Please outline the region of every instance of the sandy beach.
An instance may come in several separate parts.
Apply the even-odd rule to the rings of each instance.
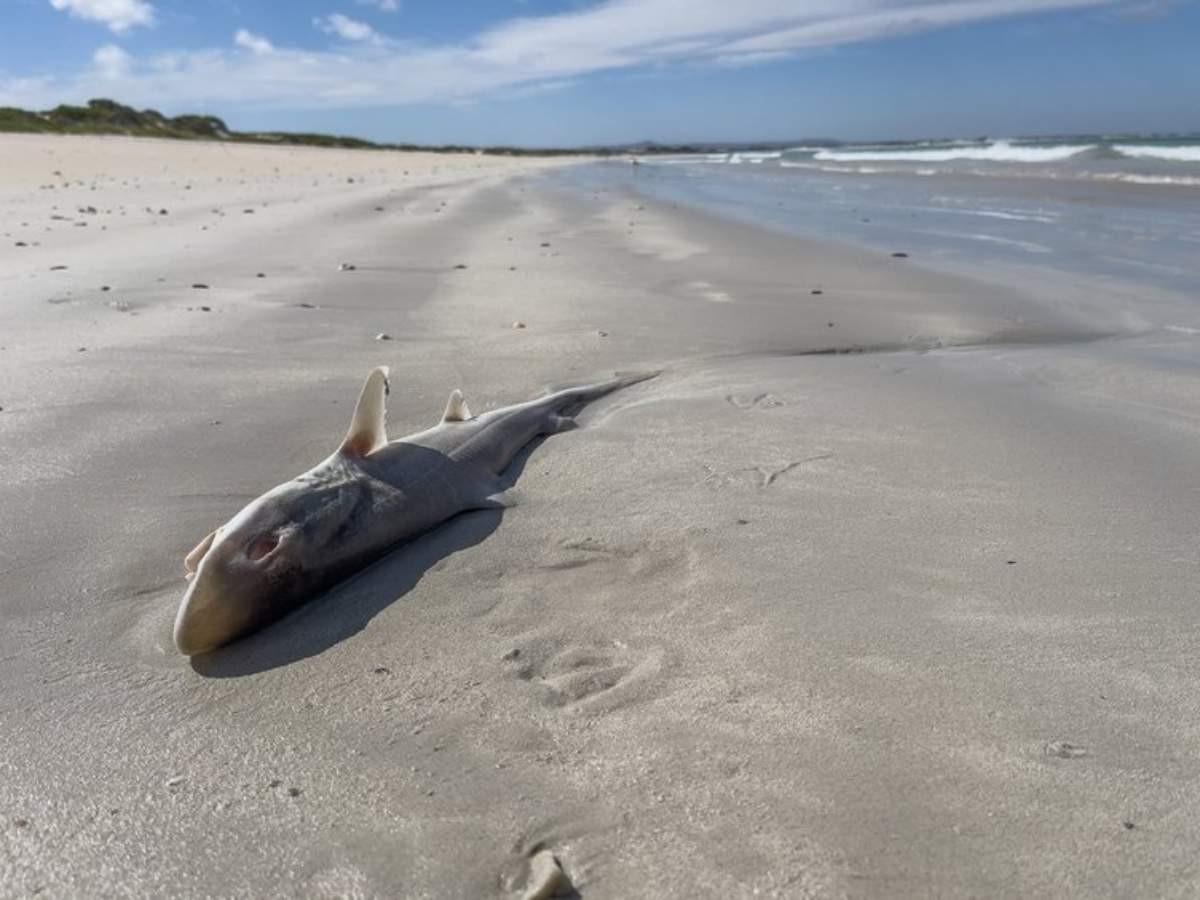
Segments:
[[[547,848],[586,900],[645,897],[1192,896],[1200,879],[1200,673],[1196,584],[1200,326],[1187,298],[1157,289],[1141,308],[1137,285],[1075,281],[1072,290],[1104,302],[1062,302],[995,277],[947,274],[908,256],[760,230],[620,190],[572,190],[547,175],[577,161],[0,134],[0,897],[521,897],[529,888],[529,858]],[[588,407],[578,430],[547,438],[518,461],[511,509],[460,515],[256,636],[190,661],[170,641],[187,551],[252,498],[325,458],[343,437],[362,380],[374,365],[390,366],[389,431],[394,438],[432,425],[457,387],[476,413],[630,369],[664,372]]]

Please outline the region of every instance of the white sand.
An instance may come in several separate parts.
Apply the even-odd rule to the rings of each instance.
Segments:
[[[1195,334],[1166,330],[1102,341],[1111,319],[919,269],[920,263],[766,235],[612,195],[574,197],[540,186],[534,175],[553,162],[84,139],[0,138],[0,894],[64,896],[520,896],[538,883],[527,861],[548,849],[582,897],[1190,895],[1197,882],[1198,786],[1195,442],[1200,433]],[[325,456],[343,433],[362,377],[375,363],[392,366],[391,434],[429,424],[457,386],[477,411],[620,369],[666,367],[665,375],[593,405],[581,430],[548,439],[525,460],[513,510],[460,517],[252,639],[191,663],[169,646],[185,552],[249,499]]]

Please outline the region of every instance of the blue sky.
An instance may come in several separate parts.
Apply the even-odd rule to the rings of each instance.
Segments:
[[[169,112],[200,111],[222,115],[234,128],[336,131],[384,140],[562,145],[643,140],[770,140],[821,136],[848,139],[1118,131],[1200,131],[1200,5],[1194,0],[585,0],[290,0],[0,0],[0,104],[39,108],[101,96]]]

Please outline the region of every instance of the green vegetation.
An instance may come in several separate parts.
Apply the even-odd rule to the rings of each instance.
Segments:
[[[459,145],[425,146],[413,144],[382,144],[358,138],[310,133],[270,132],[235,132],[216,116],[188,115],[168,117],[153,109],[139,111],[109,99],[93,99],[85,106],[62,105],[43,112],[34,112],[11,107],[0,107],[0,132],[118,135],[186,140],[210,140],[247,143],[276,144],[358,149],[422,150],[451,153],[477,152],[477,148]],[[572,150],[529,150],[520,148],[494,147],[479,152],[508,155],[559,154],[580,152]]]
[[[0,131],[38,133],[120,135],[188,140],[213,140],[239,142],[305,145],[346,148],[385,148],[389,146],[355,138],[315,134],[296,134],[279,132],[241,133],[229,129],[222,119],[214,116],[186,115],[170,117],[151,109],[140,111],[108,99],[93,99],[85,106],[61,105],[45,112],[33,112],[10,107],[0,107]]]
[[[419,150],[446,153],[481,153],[513,156],[586,154],[600,156],[610,156],[630,153],[651,154],[699,152],[706,149],[720,149],[719,145],[660,145],[649,143],[618,147],[564,148],[526,148],[499,146],[480,148],[461,145],[429,145],[379,143],[352,137],[307,133],[271,132],[237,132],[229,129],[222,119],[214,116],[188,115],[168,117],[153,109],[139,111],[109,99],[93,99],[85,106],[60,105],[48,111],[36,112],[9,107],[0,107],[0,132],[119,135],[187,140],[201,140],[361,149]]]

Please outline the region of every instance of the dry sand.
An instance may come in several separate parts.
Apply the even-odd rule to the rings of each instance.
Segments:
[[[72,897],[515,897],[554,877],[548,849],[580,896],[593,898],[801,896],[1192,896],[1200,879],[1200,671],[1195,587],[1200,409],[1194,335],[1180,329],[1127,335],[1113,316],[922,270],[918,260],[799,242],[621,196],[564,194],[536,177],[554,162],[85,139],[0,137],[0,895]],[[457,386],[477,411],[621,369],[664,367],[663,376],[594,404],[577,431],[547,439],[524,460],[512,510],[460,516],[270,629],[205,659],[185,660],[169,644],[186,551],[252,497],[323,458],[343,434],[362,377],[376,363],[392,366],[391,434],[427,427]]]

